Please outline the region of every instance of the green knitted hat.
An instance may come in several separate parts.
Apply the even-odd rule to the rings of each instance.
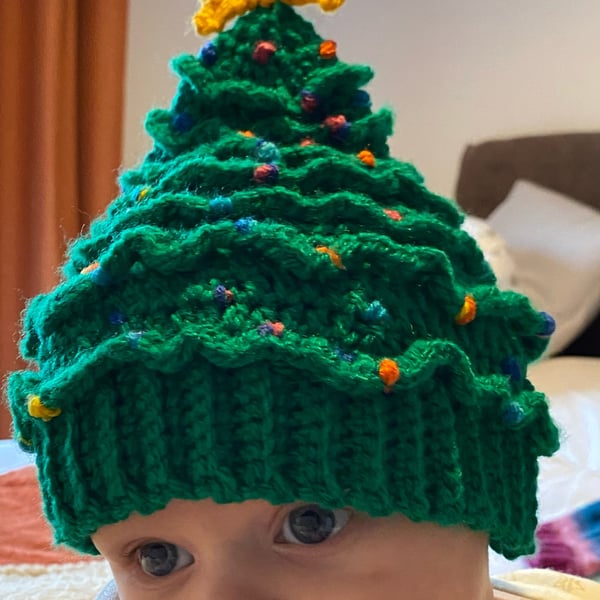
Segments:
[[[462,216],[453,204],[427,191],[414,167],[389,157],[390,111],[372,112],[364,86],[372,77],[371,68],[345,64],[337,58],[335,43],[322,40],[290,4],[272,1],[250,11],[196,55],[176,57],[172,66],[182,80],[171,109],[151,111],[145,126],[156,144],[139,167],[122,175],[122,192],[86,235],[72,243],[61,284],[30,302],[25,315],[22,352],[33,368],[11,374],[8,390],[16,439],[36,454],[45,510],[58,542],[94,554],[90,537],[100,526],[161,509],[173,498],[234,502],[261,498],[277,504],[306,500],[331,508],[350,506],[378,517],[400,511],[414,521],[460,524],[489,533],[492,548],[510,558],[532,551],[536,514],[537,457],[554,453],[559,439],[544,397],[526,380],[526,366],[541,354],[554,327],[550,317],[533,309],[526,297],[500,290],[476,243],[460,228]]]

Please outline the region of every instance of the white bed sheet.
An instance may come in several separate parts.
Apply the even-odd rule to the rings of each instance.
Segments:
[[[562,432],[562,447],[553,457],[541,459],[539,489],[539,518],[544,521],[563,515],[583,505],[600,499],[600,358],[560,357],[542,361],[529,369],[529,377],[537,387],[548,395],[552,413]],[[2,440],[0,444],[0,474],[31,463],[33,456],[23,453],[12,441]],[[526,566],[524,560],[509,561],[492,552],[490,556],[490,571],[494,576]]]
[[[542,361],[530,367],[528,376],[536,387],[548,395],[551,412],[561,431],[561,448],[553,457],[540,459],[539,498],[539,521],[547,521],[566,514],[584,505],[600,499],[600,358],[558,357]],[[494,576],[527,566],[524,560],[509,561],[492,552],[490,556],[490,571]]]

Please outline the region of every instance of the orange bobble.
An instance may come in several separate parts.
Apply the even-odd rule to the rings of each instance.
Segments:
[[[330,258],[332,262],[338,269],[345,270],[345,266],[343,265],[342,260],[339,254],[334,250],[322,245],[316,247],[316,251],[322,253],[327,254]]]
[[[357,155],[360,161],[366,165],[371,168],[375,167],[376,161],[374,154],[370,151],[365,149]]]
[[[387,393],[391,393],[393,387],[400,378],[400,370],[398,364],[394,360],[385,358],[381,361],[379,367],[379,376],[385,386],[384,391]]]
[[[463,306],[458,314],[455,318],[455,322],[459,325],[465,325],[471,322],[475,319],[477,311],[477,305],[475,300],[472,295],[467,295],[464,302]]]
[[[332,40],[326,40],[320,44],[319,53],[321,58],[328,60],[333,59],[337,57],[337,43]]]
[[[244,130],[246,131],[239,131],[238,133],[243,136],[246,137],[250,138],[254,138],[255,136],[253,132],[249,130]]]
[[[46,422],[60,415],[62,411],[60,408],[50,408],[43,405],[39,396],[30,394],[27,398],[28,402],[28,412],[30,416],[41,419]]]
[[[281,337],[283,334],[285,329],[285,325],[283,323],[279,322],[273,322],[269,325],[271,325],[272,333],[277,337]]]
[[[401,221],[403,218],[400,212],[396,210],[392,209],[384,209],[383,212],[391,219],[395,221]]]
[[[311,146],[316,144],[315,140],[312,138],[308,137],[303,139],[302,139],[300,143],[300,146],[303,147]]]
[[[89,265],[80,271],[81,274],[85,275],[90,273],[100,268],[100,263],[98,262],[94,262]]]

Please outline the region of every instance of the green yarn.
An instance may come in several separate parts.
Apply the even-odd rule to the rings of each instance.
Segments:
[[[544,319],[522,295],[501,291],[476,242],[460,229],[462,216],[454,205],[428,191],[413,166],[390,158],[387,142],[393,124],[389,111],[374,112],[356,92],[372,78],[371,69],[319,57],[320,36],[289,5],[277,4],[253,11],[215,39],[215,64],[190,56],[177,57],[172,66],[182,80],[171,110],[152,110],[145,124],[156,145],[139,167],[122,175],[122,193],[85,236],[72,243],[59,287],[30,301],[25,318],[21,353],[38,367],[12,374],[8,387],[16,437],[26,440],[36,452],[45,510],[58,540],[86,552],[96,552],[89,537],[99,526],[125,519],[133,510],[146,515],[165,506],[173,498],[212,498],[221,503],[261,497],[276,504],[302,500],[335,507],[350,506],[377,516],[403,511],[412,520],[464,525],[489,533],[492,547],[510,558],[532,551],[536,516],[537,458],[554,452],[559,441],[544,396],[525,379],[503,373],[506,358],[524,368],[545,349]],[[397,363],[401,378],[386,392],[378,368],[386,357]],[[278,49],[264,66],[251,59],[256,42],[270,40]],[[61,414],[45,420],[28,412],[31,395]],[[468,295],[476,300],[476,318],[462,325],[455,321]],[[255,169],[275,160],[277,180],[263,182]],[[344,115],[350,127],[333,135],[327,117]],[[303,90],[319,98],[316,112],[302,108]],[[356,157],[367,148],[377,162],[372,169]]]

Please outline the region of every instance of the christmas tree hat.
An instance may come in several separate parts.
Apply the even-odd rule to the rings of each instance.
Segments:
[[[478,246],[460,227],[462,216],[454,205],[427,190],[414,167],[390,157],[387,142],[393,124],[389,111],[372,112],[364,85],[372,78],[372,69],[339,61],[334,41],[323,40],[292,6],[309,0],[206,2],[195,18],[200,33],[219,31],[232,16],[239,17],[233,26],[203,47],[199,55],[176,57],[172,66],[181,79],[171,110],[152,110],[145,125],[156,143],[139,167],[122,175],[122,192],[86,235],[72,243],[62,282],[52,292],[33,298],[25,314],[22,352],[33,368],[12,374],[8,390],[16,435],[22,446],[36,453],[45,511],[59,542],[94,553],[90,535],[103,525],[161,509],[173,498],[234,502],[260,498],[277,505],[301,500],[332,508],[349,506],[377,517],[401,512],[412,520],[463,525],[489,533],[491,546],[509,558],[532,551],[536,514],[537,460],[557,449],[557,435],[544,397],[526,378],[526,366],[543,352],[553,326],[552,318],[533,309],[526,297],[499,290]],[[335,9],[342,1],[320,0],[324,9]]]

